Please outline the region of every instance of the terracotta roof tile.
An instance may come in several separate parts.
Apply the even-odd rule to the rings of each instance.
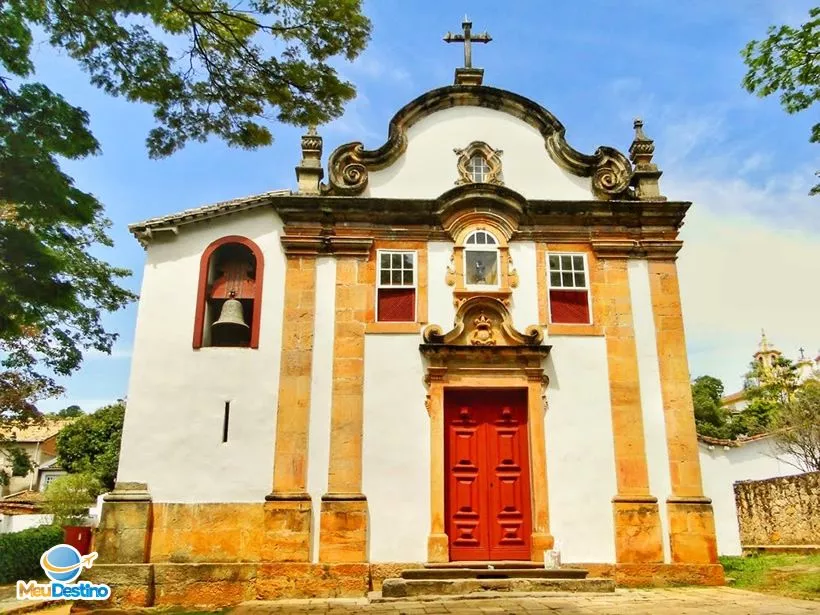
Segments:
[[[704,443],[718,446],[735,447],[739,447],[751,442],[771,437],[773,433],[763,433],[752,436],[739,438],[736,440],[717,438],[706,436],[699,434],[697,436],[698,440]]]
[[[7,504],[9,503],[26,504],[40,503],[42,496],[40,492],[31,490],[26,490],[8,495],[0,498],[0,502]]]
[[[61,431],[65,426],[73,422],[75,419],[57,419],[47,418],[40,422],[32,424],[22,428],[6,428],[0,427],[0,437],[7,439],[12,439],[18,442],[42,442],[55,435]]]

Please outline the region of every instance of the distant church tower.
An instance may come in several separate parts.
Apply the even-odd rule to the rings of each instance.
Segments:
[[[754,355],[754,360],[763,365],[767,369],[771,369],[774,363],[776,358],[781,357],[782,353],[773,345],[769,342],[765,333],[765,330],[761,330],[761,339],[759,343],[758,350]]]

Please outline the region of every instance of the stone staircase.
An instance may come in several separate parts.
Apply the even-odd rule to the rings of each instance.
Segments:
[[[496,593],[527,594],[547,592],[614,592],[615,585],[612,579],[587,578],[588,570],[566,567],[546,570],[541,563],[516,561],[512,562],[455,562],[440,564],[425,564],[424,568],[403,570],[399,578],[389,578],[384,580],[380,597],[374,596],[373,601],[392,601],[398,599],[422,599],[426,597],[473,597]]]

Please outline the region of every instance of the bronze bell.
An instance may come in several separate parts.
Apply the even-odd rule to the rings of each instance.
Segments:
[[[212,324],[215,331],[226,333],[230,332],[243,333],[249,330],[249,326],[244,320],[244,311],[241,302],[232,297],[225,301],[222,307],[219,319]]]

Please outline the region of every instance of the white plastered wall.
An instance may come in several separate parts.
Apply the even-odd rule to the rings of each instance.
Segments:
[[[509,249],[510,255],[514,269],[517,271],[519,280],[517,288],[513,289],[512,312],[513,325],[522,333],[528,326],[539,324],[538,305],[537,272],[536,266],[537,260],[535,242],[511,242]]]
[[[454,326],[455,310],[453,303],[453,287],[446,285],[446,274],[453,251],[454,243],[442,242],[428,242],[428,319],[430,324],[439,325],[446,333]]]
[[[666,499],[671,493],[668,448],[656,340],[656,333],[650,288],[648,262],[644,260],[628,260],[628,273],[638,365],[638,370],[646,455],[649,478],[650,493],[658,499],[663,541],[664,562],[670,562],[669,528],[666,505]]]
[[[796,467],[786,462],[794,460],[778,451],[770,437],[745,443],[737,447],[726,447],[699,442],[699,450],[705,496],[712,498],[718,549],[720,555],[741,555],[741,548],[733,483],[744,480],[759,480],[801,473]]]
[[[429,417],[425,407],[426,390],[423,383],[424,369],[418,347],[421,342],[420,335],[395,335],[380,334],[365,336],[365,366],[363,464],[363,490],[368,499],[370,532],[370,562],[414,562],[427,560],[427,540],[430,529],[430,432]]]
[[[158,238],[148,249],[138,312],[118,480],[146,482],[156,502],[228,502],[261,501],[271,489],[281,342],[285,259],[280,243],[281,221],[267,209],[182,227],[180,235]],[[265,261],[259,348],[191,348],[201,254],[212,241],[227,235],[240,235],[253,240],[262,251]],[[231,401],[228,443],[222,443],[224,404]]]
[[[548,488],[551,531],[565,562],[615,562],[613,517],[611,499],[617,492],[605,337],[551,336],[546,341],[552,348],[545,369],[550,381],[548,387],[548,409],[545,417]]]
[[[456,186],[458,157],[453,148],[464,148],[474,141],[483,141],[494,149],[504,151],[501,155],[504,185],[531,199],[569,199],[586,200],[592,198],[591,179],[577,177],[561,169],[549,156],[546,150],[543,136],[532,126],[505,112],[473,106],[462,106],[439,111],[424,118],[407,131],[408,144],[405,152],[391,165],[384,169],[370,172],[365,195],[377,197],[412,198],[434,198]]]

